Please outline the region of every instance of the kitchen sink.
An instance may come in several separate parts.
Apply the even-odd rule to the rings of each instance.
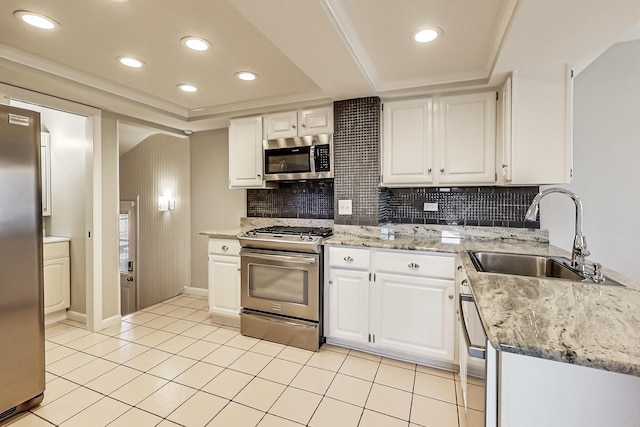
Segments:
[[[590,274],[583,274],[570,267],[570,260],[566,258],[523,254],[500,253],[496,252],[470,251],[468,252],[477,271],[481,272],[533,277],[570,280],[608,285],[623,286],[622,284],[609,278],[603,277],[605,282],[596,282],[591,279]]]

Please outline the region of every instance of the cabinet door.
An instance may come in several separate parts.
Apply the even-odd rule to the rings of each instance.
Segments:
[[[439,103],[439,123],[438,142],[440,161],[437,170],[439,183],[443,184],[456,183],[490,183],[495,182],[496,104],[496,92],[449,96],[441,97]]]
[[[229,316],[239,316],[240,306],[240,257],[232,256],[209,255],[209,310],[213,313],[223,314]]]
[[[383,172],[382,183],[387,186],[423,185],[433,183],[433,99],[423,99],[406,101],[390,102],[384,104],[383,125],[383,139],[382,166]]]
[[[230,188],[248,188],[263,187],[263,182],[262,171],[263,167],[262,150],[262,117],[248,117],[250,118],[235,119],[230,121],[229,128],[229,182]]]
[[[70,261],[69,257],[44,260],[43,264],[44,300],[44,312],[45,314],[69,308],[70,304]]]
[[[319,108],[307,109],[298,112],[298,136],[325,134],[326,133],[332,133],[333,129],[333,107],[323,107]]]
[[[365,271],[356,271],[331,268],[329,272],[329,314],[328,337],[346,340],[356,343],[368,343],[369,325],[369,273]]]
[[[377,274],[373,289],[373,306],[371,318],[375,323],[372,329],[374,333],[376,346],[399,352],[451,363],[455,363],[454,355],[455,319],[454,281],[387,274]]]
[[[563,63],[527,69],[521,69],[513,73],[511,93],[511,141],[506,141],[505,145],[510,143],[512,167],[512,179],[510,183],[515,185],[571,183],[572,174],[572,98],[573,100],[571,70]]]
[[[297,121],[297,115],[296,111],[282,113],[270,114],[266,116],[266,131],[267,139],[287,138],[298,136]]]

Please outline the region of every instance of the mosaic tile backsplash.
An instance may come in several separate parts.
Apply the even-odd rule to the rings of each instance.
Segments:
[[[539,187],[471,187],[449,188],[404,188],[382,189],[381,201],[386,201],[385,222],[398,223],[453,225],[482,226],[491,226],[540,229],[540,221],[524,221],[524,215],[532,200],[539,191]],[[424,212],[424,202],[433,203],[438,203],[438,212]]]
[[[389,222],[396,223],[482,226],[490,226],[540,229],[540,222],[524,222],[524,213],[539,190],[539,187],[469,187],[437,188],[379,188],[380,164],[380,98],[370,97],[334,102],[334,181],[280,182],[278,189],[261,189],[247,190],[247,217],[280,218],[334,219],[335,224],[373,226]],[[352,200],[353,215],[339,215],[337,205],[340,199]],[[424,202],[438,203],[438,212],[424,212]]]
[[[376,225],[380,223],[379,208],[380,147],[380,99],[376,97],[369,97],[334,102],[334,185],[335,193],[334,208],[336,224],[351,225]],[[339,215],[337,205],[339,200],[352,200],[352,215]]]
[[[281,182],[278,189],[247,189],[247,217],[285,218],[328,219],[334,219],[334,208],[333,203],[334,183],[330,181],[309,181],[305,182]]]

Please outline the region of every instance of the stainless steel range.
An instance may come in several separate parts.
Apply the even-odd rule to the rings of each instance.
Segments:
[[[250,230],[239,236],[239,240],[242,246],[241,257],[241,334],[310,350],[317,351],[323,340],[322,320],[323,239],[332,234],[332,229],[324,227],[298,227],[275,226]]]

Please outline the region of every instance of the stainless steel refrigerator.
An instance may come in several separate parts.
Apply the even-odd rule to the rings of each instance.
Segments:
[[[38,404],[43,400],[45,384],[42,239],[42,228],[40,161],[40,115],[36,112],[0,105],[0,423],[15,414]]]

